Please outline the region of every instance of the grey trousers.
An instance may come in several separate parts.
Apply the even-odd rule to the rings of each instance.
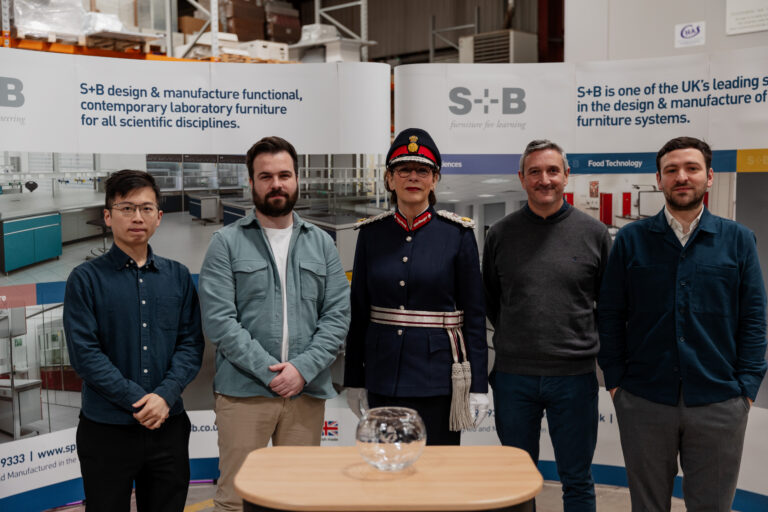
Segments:
[[[681,397],[677,406],[654,403],[619,388],[613,399],[619,426],[621,443],[626,467],[633,512],[670,511],[674,480],[678,472],[678,453],[683,475],[683,493],[686,507],[689,512],[709,511],[730,512],[736,489],[747,421],[749,405],[743,396],[717,403],[692,407],[685,406]]]

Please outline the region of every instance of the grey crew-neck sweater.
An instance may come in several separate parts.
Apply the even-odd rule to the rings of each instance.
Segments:
[[[495,330],[493,339],[496,356],[494,369],[501,372],[528,375],[556,376],[585,374],[595,369],[595,357],[599,348],[596,315],[596,303],[611,243],[607,228],[601,223],[572,206],[549,218],[541,218],[526,207],[507,216],[492,226],[487,234],[483,258],[483,278],[485,286],[487,315]]]

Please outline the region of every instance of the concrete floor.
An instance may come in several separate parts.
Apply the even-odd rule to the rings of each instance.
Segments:
[[[600,485],[596,485],[597,509],[601,512],[625,512],[631,509],[628,488]],[[216,487],[212,484],[194,484],[190,486],[185,512],[213,512],[213,495]],[[560,482],[545,481],[544,488],[536,499],[536,512],[563,512]],[[672,501],[671,512],[685,512],[685,507],[683,501],[674,497]],[[59,508],[49,512],[84,512],[86,508],[82,505]],[[136,511],[135,504],[132,504],[131,511]]]

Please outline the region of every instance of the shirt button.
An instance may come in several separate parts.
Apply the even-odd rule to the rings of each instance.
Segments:
[[[408,261],[408,257],[406,256],[402,258],[402,260],[405,264]]]
[[[140,283],[143,283],[143,279],[141,277],[139,280]]]
[[[679,341],[682,343],[684,343],[686,340],[684,336],[680,336],[682,337],[679,337]]]
[[[399,337],[400,336],[403,334],[403,330],[402,329],[398,329],[397,333]]]
[[[143,350],[146,350],[144,351],[148,350],[148,347],[147,346],[143,346]]]
[[[148,373],[148,369],[144,369],[143,372],[143,373],[147,374]]]
[[[412,235],[411,237],[410,235],[406,237],[406,241],[409,242],[413,241],[412,240]]]
[[[144,305],[146,304],[146,300],[142,300],[141,302],[143,306]]]
[[[129,265],[130,264],[126,263],[125,267],[129,267]]]
[[[404,287],[406,283],[404,282],[406,281],[401,280],[399,283],[400,286],[403,287]]]
[[[142,327],[146,328],[147,327],[147,323],[142,323]]]

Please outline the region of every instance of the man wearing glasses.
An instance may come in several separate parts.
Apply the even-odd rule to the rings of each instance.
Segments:
[[[111,175],[106,182],[105,224],[112,229],[114,243],[109,253],[74,268],[66,284],[63,319],[71,364],[83,380],[81,413],[76,437],[87,508],[91,510],[122,510],[128,508],[135,483],[137,510],[183,510],[190,476],[188,449],[190,422],[184,410],[180,394],[199,371],[204,347],[198,299],[189,271],[180,263],[154,255],[148,242],[161,221],[162,213],[158,208],[159,191],[153,177],[146,172],[123,170]]]
[[[216,511],[242,510],[242,500],[234,490],[234,477],[249,452],[266,446],[271,439],[273,445],[320,445],[324,416],[325,399],[336,397],[329,368],[342,346],[349,322],[349,286],[332,239],[323,230],[303,220],[292,210],[298,197],[297,154],[290,142],[278,137],[265,137],[252,146],[246,157],[255,212],[213,234],[201,271],[199,282],[205,333],[216,347],[216,372],[214,380],[216,423],[218,431],[220,477],[214,503]]]

